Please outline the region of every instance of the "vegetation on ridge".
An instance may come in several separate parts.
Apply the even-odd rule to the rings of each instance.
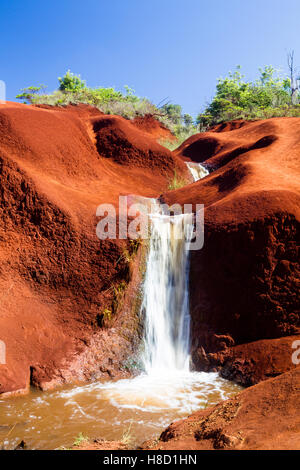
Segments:
[[[176,142],[161,141],[161,143],[172,150],[193,134],[206,130],[210,127],[223,122],[240,119],[247,120],[264,119],[273,117],[300,116],[300,107],[298,95],[298,83],[295,79],[294,54],[290,53],[288,57],[289,61],[290,77],[281,74],[270,65],[259,69],[259,77],[253,81],[246,81],[239,65],[234,72],[229,72],[227,77],[218,79],[215,94],[211,101],[197,117],[195,121],[191,115],[183,114],[181,105],[168,102],[160,106],[153,104],[149,99],[138,97],[132,89],[127,86],[124,87],[124,91],[119,91],[112,87],[88,87],[85,80],[69,71],[62,77],[58,78],[59,86],[56,91],[46,94],[44,85],[23,88],[17,98],[31,104],[45,104],[55,106],[62,106],[82,103],[91,105],[96,107],[106,114],[120,115],[128,119],[132,119],[138,116],[153,115],[167,127],[177,138]]]
[[[267,66],[259,69],[259,78],[254,81],[245,81],[239,65],[235,72],[229,72],[227,77],[218,79],[215,96],[202,113],[197,116],[197,123],[200,129],[205,129],[218,123],[240,119],[247,120],[264,119],[273,117],[296,116],[300,116],[300,106],[297,102],[297,99],[292,100],[292,96],[293,90],[290,78],[282,76],[271,66]]]
[[[57,90],[49,94],[44,93],[46,88],[44,85],[36,86],[32,86],[22,89],[16,98],[20,99],[27,103],[38,105],[43,104],[54,106],[65,106],[71,104],[78,104],[82,103],[94,106],[106,114],[119,115],[128,119],[132,119],[138,116],[153,115],[167,127],[178,139],[177,146],[192,134],[198,132],[192,116],[186,114],[182,114],[182,109],[180,105],[172,104],[168,103],[158,107],[145,97],[138,97],[130,87],[124,86],[124,92],[119,91],[112,87],[100,87],[92,88],[87,86],[85,81],[81,79],[80,75],[75,75],[69,69],[64,76],[58,78],[59,86]]]

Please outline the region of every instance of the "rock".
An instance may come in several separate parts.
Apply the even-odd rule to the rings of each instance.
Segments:
[[[23,439],[15,448],[14,450],[26,450],[27,446],[25,441]]]
[[[221,354],[219,359],[218,354],[215,355],[215,361],[221,367],[220,372],[221,376],[229,380],[232,380],[244,386],[250,386],[272,377],[275,377],[289,370],[296,368],[298,364],[294,364],[292,360],[292,355],[294,351],[293,346],[294,342],[299,341],[300,336],[291,336],[274,339],[260,340],[236,346],[228,350],[225,355]]]
[[[224,401],[213,407],[198,411],[187,418],[173,423],[162,433],[158,441],[154,442],[148,441],[141,446],[142,449],[164,450],[210,450],[227,449],[250,450],[283,450],[300,449],[300,417],[298,412],[300,404],[300,366],[298,368],[273,379],[266,380],[241,392],[231,399]]]
[[[143,116],[139,116],[130,121],[141,130],[149,134],[157,140],[158,142],[163,141],[176,142],[176,137],[172,134],[168,128],[167,128],[151,114]]]
[[[160,144],[146,132],[134,123],[127,120],[119,116],[100,116],[92,119],[92,122],[96,138],[97,149],[100,155],[110,159],[120,164],[131,167],[148,168],[171,177],[174,175],[174,169],[185,176],[189,174],[186,166],[181,159]]]
[[[72,447],[70,450],[113,450],[111,451],[120,450],[128,450],[130,449],[128,445],[123,443],[122,441],[107,441],[103,439],[94,439],[92,440],[85,440],[80,444]]]
[[[6,343],[6,364],[0,364],[0,393],[25,393],[31,383],[38,387],[46,389],[62,383],[84,381],[93,378],[122,374],[120,366],[136,345],[139,333],[135,300],[137,296],[140,273],[136,263],[129,267],[122,254],[129,248],[125,240],[99,240],[96,235],[96,207],[102,203],[113,203],[117,208],[119,195],[134,194],[156,198],[168,185],[177,164],[187,171],[182,161],[156,142],[155,138],[124,119],[105,116],[98,110],[86,105],[62,107],[32,106],[8,102],[0,108],[0,180],[1,184],[0,233],[1,252],[0,267],[0,301],[1,305],[0,340]],[[122,135],[123,147],[128,136],[129,155],[139,155],[141,134],[146,152],[142,154],[143,165],[125,165],[99,155],[96,143],[100,130],[95,134],[93,126],[102,119],[108,120],[110,132],[130,129],[129,136]],[[125,283],[129,298],[124,300],[124,311],[115,315],[111,324],[100,327],[102,310],[113,301],[113,286]],[[112,365],[108,362],[113,350],[115,358]],[[108,334],[110,327],[115,329],[115,333]],[[124,338],[124,328],[129,329]],[[146,163],[149,156],[151,163]]]
[[[224,125],[213,131],[193,136],[174,152],[179,157],[196,161],[213,170],[210,175],[190,186],[164,194],[162,199],[169,204],[178,203],[205,204],[205,236],[203,249],[191,252],[190,284],[190,299],[192,322],[192,355],[196,368],[203,370],[223,366],[232,377],[225,365],[233,345],[239,346],[261,340],[272,339],[299,334],[300,321],[298,292],[300,275],[299,254],[300,224],[299,165],[300,143],[300,118],[275,118],[270,120]],[[255,372],[254,366],[252,379],[249,367],[239,367],[239,374],[247,368],[247,377],[240,379],[250,384],[262,378],[264,374]],[[280,363],[280,373],[291,368],[291,355],[285,353],[285,367]],[[251,360],[239,348],[239,357],[245,360]],[[272,358],[276,356],[275,346],[272,350]],[[225,337],[231,338],[229,342],[223,341]]]

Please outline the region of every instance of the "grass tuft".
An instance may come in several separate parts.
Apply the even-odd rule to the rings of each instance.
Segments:
[[[170,179],[168,186],[168,190],[174,190],[179,189],[185,186],[187,183],[184,178],[181,178],[177,176],[177,173],[175,169],[174,171],[174,175],[172,179],[171,181]]]
[[[134,440],[134,438],[131,432],[132,422],[131,420],[129,427],[128,425],[128,427],[123,433],[121,440],[122,443],[127,446],[130,446]]]
[[[86,442],[90,439],[86,436],[84,436],[82,432],[80,432],[77,437],[76,437],[74,441],[73,446],[79,446],[84,442]]]

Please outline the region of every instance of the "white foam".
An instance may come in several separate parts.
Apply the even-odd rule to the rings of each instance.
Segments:
[[[204,166],[199,163],[191,162],[186,162],[186,164],[188,167],[194,179],[194,181],[197,181],[207,176],[208,176],[209,172]]]

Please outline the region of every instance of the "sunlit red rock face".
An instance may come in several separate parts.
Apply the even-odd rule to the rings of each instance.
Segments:
[[[148,441],[141,447],[145,449],[166,450],[224,450],[228,449],[245,450],[291,450],[300,448],[300,417],[299,413],[300,401],[300,367],[272,379],[267,380],[245,390],[233,398],[222,402],[213,407],[196,412],[186,419],[172,423],[161,435],[159,440],[155,442]]]
[[[299,226],[300,204],[299,188],[300,152],[300,120],[296,118],[278,118],[264,121],[231,123],[188,139],[174,154],[184,159],[203,163],[212,172],[208,177],[191,185],[164,195],[165,201],[169,203],[205,203],[205,240],[203,250],[192,252],[190,277],[193,355],[194,364],[198,369],[207,370],[223,368],[221,373],[247,386],[295,367],[291,361],[292,339],[283,339],[272,344],[272,339],[299,334]],[[268,368],[262,357],[270,355],[271,360]]]
[[[136,126],[141,130],[149,134],[153,137],[159,141],[164,141],[175,142],[177,138],[171,133],[169,129],[165,127],[162,123],[155,118],[155,116],[149,114],[142,117],[137,117],[131,121]]]
[[[155,170],[165,175],[170,174],[176,168],[182,172],[186,172],[186,167],[182,160],[172,153],[166,148],[161,146],[154,138],[150,138],[149,132],[140,129],[140,123],[138,126],[131,122],[119,116],[100,116],[92,119],[93,127],[96,138],[96,143],[99,154],[111,159],[116,162],[131,167],[146,168]]]
[[[135,307],[136,288],[139,283],[138,258],[130,268],[123,255],[127,241],[100,241],[96,236],[96,207],[102,203],[118,204],[118,196],[132,193],[154,198],[166,189],[175,169],[180,172],[187,171],[181,160],[159,145],[153,137],[124,119],[108,116],[89,106],[72,106],[65,108],[35,107],[12,103],[0,105],[0,172],[1,190],[0,231],[0,338],[7,345],[7,365],[0,365],[0,393],[27,389],[30,379],[33,384],[46,388],[65,381],[84,380],[99,376],[119,374],[122,361],[135,347],[138,326],[136,316],[132,311]],[[115,317],[110,327],[103,329],[101,311],[112,302],[113,285],[117,287],[123,282],[127,284],[122,315]],[[116,158],[124,148],[134,155],[134,161]],[[116,142],[103,135],[103,120],[111,135],[118,136]]]

